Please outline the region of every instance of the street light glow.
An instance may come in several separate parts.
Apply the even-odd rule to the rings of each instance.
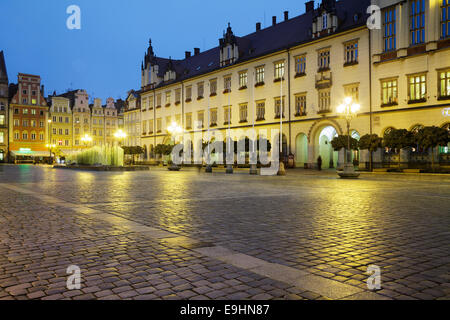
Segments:
[[[122,129],[119,129],[114,135],[115,138],[120,139],[124,139],[128,136],[127,135]]]
[[[171,135],[178,134],[182,133],[182,129],[176,122],[172,122],[172,123],[167,129],[167,130]]]

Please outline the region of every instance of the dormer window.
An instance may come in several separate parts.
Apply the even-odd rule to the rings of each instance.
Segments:
[[[323,13],[322,20],[322,30],[327,29],[328,27],[328,17],[326,13],[324,15]]]
[[[227,32],[224,34],[222,39],[219,39],[220,49],[220,65],[223,66],[229,65],[235,63],[239,57],[239,53],[236,38],[232,32],[230,24],[228,24]]]

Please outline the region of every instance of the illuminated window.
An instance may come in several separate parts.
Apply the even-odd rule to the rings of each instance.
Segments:
[[[197,94],[198,92],[197,97],[198,99],[202,99],[204,96],[204,83],[202,82],[197,84]]]
[[[247,86],[248,80],[248,76],[247,71],[245,71],[240,73],[239,74],[239,87],[242,88],[246,88]]]
[[[397,89],[397,79],[392,79],[390,80],[385,80],[381,81],[381,105],[396,105],[397,103],[398,96]]]
[[[256,83],[257,85],[264,84],[265,75],[265,71],[264,66],[261,66],[256,68]]]
[[[186,113],[186,129],[190,130],[191,128],[192,130],[192,113],[188,113],[187,115]]]
[[[215,79],[211,80],[210,81],[210,95],[216,95],[217,91],[217,80]]]
[[[198,126],[199,130],[201,128],[203,128],[204,120],[204,111],[199,111],[197,115]]]
[[[162,120],[163,119],[159,118],[157,120],[157,133],[160,133],[161,132],[162,124]]]
[[[275,80],[280,79],[282,79],[284,77],[285,69],[285,65],[284,61],[280,61],[282,62],[276,62],[274,66],[275,75],[274,73]]]
[[[5,125],[5,115],[0,115],[0,125]]]
[[[359,85],[357,84],[351,84],[353,85],[348,85],[344,86],[344,89],[345,97],[351,97],[353,102],[356,103],[360,102],[359,101]]]
[[[450,70],[445,70],[447,71],[443,71],[439,72],[439,98],[450,98]]]
[[[410,102],[421,101],[425,101],[426,99],[426,76],[424,75],[415,75],[409,77],[409,82],[408,80],[409,86],[408,85],[409,100]]]
[[[225,77],[224,78],[224,90],[228,92],[232,91],[231,90],[231,76],[227,76]]]
[[[396,9],[395,7],[391,7],[384,10],[383,21],[383,32],[384,46],[384,50],[385,52],[389,51],[396,50]]]
[[[304,93],[295,96],[295,116],[305,116],[306,114],[306,93]]]
[[[181,99],[181,89],[176,89],[175,92],[175,102],[176,104],[180,103]]]
[[[170,105],[171,101],[171,93],[172,92],[168,91],[167,90],[165,98],[166,100],[166,106],[169,105]]]
[[[410,3],[410,41],[411,45],[421,44],[425,42],[425,0],[412,0]]]
[[[4,143],[4,139],[5,141],[4,136],[4,132],[0,131],[0,143]],[[2,160],[1,158],[0,160]]]
[[[186,99],[187,101],[191,101],[192,97],[192,87],[190,86],[186,88]]]
[[[210,109],[210,124],[211,128],[212,126],[216,126],[217,124],[218,112],[216,108],[212,109]]]
[[[319,93],[319,113],[322,112],[330,112],[331,110],[330,105],[331,107],[331,96],[330,89],[326,89],[324,90],[320,90]]]
[[[226,125],[231,124],[232,114],[232,110],[231,106],[225,106],[224,109],[224,125]]]
[[[156,105],[157,103],[157,108],[161,107],[162,101],[161,93],[160,95],[159,93],[157,96],[157,101]]]

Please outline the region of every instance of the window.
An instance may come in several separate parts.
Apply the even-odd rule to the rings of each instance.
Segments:
[[[247,71],[244,71],[239,73],[239,87],[240,89],[244,89],[247,88],[248,79],[248,75]]]
[[[383,32],[384,48],[384,52],[386,52],[396,50],[396,10],[395,6],[390,8],[385,9],[384,13],[383,22]]]
[[[359,85],[357,84],[350,84],[352,85],[348,85],[344,86],[344,91],[345,97],[351,97],[354,104],[355,103],[359,103]]]
[[[65,117],[65,123],[69,123],[69,117]]]
[[[36,140],[36,133],[31,133],[31,140]]]
[[[79,140],[75,140],[75,145],[78,146],[79,144]]]
[[[54,127],[52,130],[52,133],[56,135],[57,131],[56,127],[55,129]]]
[[[256,86],[264,84],[264,77],[265,79],[264,72],[265,74],[264,66],[261,66],[256,68]]]
[[[383,80],[381,83],[382,90],[381,95],[382,106],[386,106],[397,105],[398,101],[398,97],[397,80],[395,79],[392,79],[388,80]]]
[[[239,109],[240,122],[243,123],[243,122],[247,122],[248,112],[248,106],[245,102],[244,104],[240,104]]]
[[[358,63],[358,41],[352,41],[345,44],[345,64],[354,64]]]
[[[34,115],[36,115],[36,109],[29,109],[31,110],[31,114]]]
[[[450,36],[450,0],[440,0],[442,1],[441,10],[441,36],[442,38],[446,38]]]
[[[175,104],[179,104],[181,100],[181,89],[176,89],[175,92]]]
[[[409,76],[409,87],[408,85],[409,101],[411,103],[418,102],[422,102],[426,101],[426,76],[424,75],[415,75],[413,76]]]
[[[157,97],[157,104],[156,108],[160,108],[162,103],[162,99],[161,94],[158,94]]]
[[[225,93],[231,92],[231,76],[228,76],[224,77],[224,93]]]
[[[23,109],[23,114],[28,114],[28,109]]]
[[[14,119],[14,126],[16,127],[20,126],[20,120],[18,119]]]
[[[410,8],[410,44],[413,45],[420,44],[425,42],[425,0],[412,0],[410,3],[411,7]]]
[[[65,140],[65,146],[69,146],[69,141],[67,140]]]
[[[155,120],[151,119],[149,121],[149,134],[153,134],[154,130],[154,121]]]
[[[302,56],[295,57],[295,70],[297,75],[302,75],[306,74],[306,55],[300,55]]]
[[[44,135],[45,134],[41,133],[39,135],[39,140],[43,141],[44,139]]]
[[[28,127],[28,120],[23,120],[22,125],[24,127]]]
[[[40,121],[40,125],[39,126],[40,128],[44,128],[44,122],[42,121]]]
[[[257,119],[255,120],[260,121],[265,120],[265,101],[258,101],[256,107],[256,113]]]
[[[285,99],[284,97],[282,98],[278,97],[274,99],[274,107],[275,119],[279,119],[281,114],[281,109],[282,111],[282,116],[284,119],[285,115]]]
[[[28,134],[26,131],[22,133],[22,138],[23,140],[27,140],[28,138]]]
[[[192,99],[192,87],[190,86],[186,88],[186,102],[190,102]]]
[[[63,129],[59,129],[58,132],[59,135],[62,135],[63,133]]]
[[[323,13],[322,20],[322,30],[327,29],[328,27],[328,17],[326,13],[324,15]]]
[[[2,102],[0,102],[0,111],[5,111],[5,104]]]
[[[443,71],[439,72],[439,98],[450,98],[450,70],[445,70],[447,71]]]
[[[5,125],[5,115],[0,115],[0,124],[1,126]]]
[[[170,105],[171,103],[171,92],[169,91],[167,91],[165,95],[166,107]]]
[[[23,104],[27,104],[27,99],[25,98],[23,98],[22,102]]]
[[[285,65],[284,61],[279,61],[281,62],[276,62],[274,66],[274,73],[275,81],[283,79],[285,70]]]
[[[33,105],[37,104],[36,98],[35,100],[33,97],[32,102],[32,104],[35,104]]]
[[[154,105],[154,101],[153,97],[154,96],[150,97],[148,103],[149,101],[149,110],[153,110]]]
[[[147,121],[144,121],[142,122],[143,134],[146,134],[147,130]]]
[[[37,124],[36,120],[31,120],[31,127],[36,127],[37,125]]]
[[[215,108],[210,110],[210,126],[212,127],[217,125],[217,108],[216,110]]]
[[[197,84],[197,90],[198,96],[197,98],[198,100],[203,99],[204,95],[204,83],[202,82]]]
[[[210,81],[210,96],[215,96],[217,93],[217,80],[215,79],[211,80]]]
[[[63,117],[59,117],[59,122],[62,123],[63,121]]]
[[[14,109],[14,114],[19,114],[19,109],[15,108],[17,109]]]
[[[15,140],[19,140],[20,138],[20,133],[18,132],[14,132],[14,138]]]
[[[65,129],[65,135],[69,135],[70,133],[69,134],[69,129]]]
[[[224,109],[224,125],[228,125],[231,124],[232,118],[232,107],[230,106],[225,106]]]
[[[147,98],[143,98],[142,101],[142,108],[144,112],[147,108]]]
[[[295,116],[305,116],[306,114],[306,93],[304,93],[295,96]]]
[[[197,115],[198,125],[198,129],[203,128],[204,118],[204,111],[199,111]]]
[[[4,136],[4,132],[0,132],[0,143],[4,143],[4,139],[5,141]]]
[[[192,130],[192,113],[188,113],[187,115],[186,113],[186,129],[190,130],[191,128]]]
[[[330,106],[331,100],[330,89],[326,89],[324,90],[320,90],[319,93],[319,112],[317,113],[323,113],[330,112],[331,110]]]
[[[319,71],[321,70],[325,70],[329,69],[330,65],[330,51],[329,49],[325,49],[318,52],[318,63]]]
[[[80,133],[80,129],[79,128],[75,128],[75,134],[79,135],[78,134]]]

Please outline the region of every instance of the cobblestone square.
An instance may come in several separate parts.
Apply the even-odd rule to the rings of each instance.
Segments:
[[[236,170],[234,175],[227,175],[219,168],[213,174],[199,173],[192,169],[170,172],[162,168],[151,168],[149,172],[90,172],[53,169],[49,167],[4,165],[0,171],[0,299],[191,299],[195,300],[226,299],[450,299],[450,293],[450,177],[425,175],[363,174],[359,180],[338,180],[335,173],[293,170],[284,177],[249,176],[247,170]],[[371,264],[381,268],[381,290],[371,291],[367,288],[367,269]],[[81,286],[79,290],[67,290],[67,269],[71,264],[81,268]]]

